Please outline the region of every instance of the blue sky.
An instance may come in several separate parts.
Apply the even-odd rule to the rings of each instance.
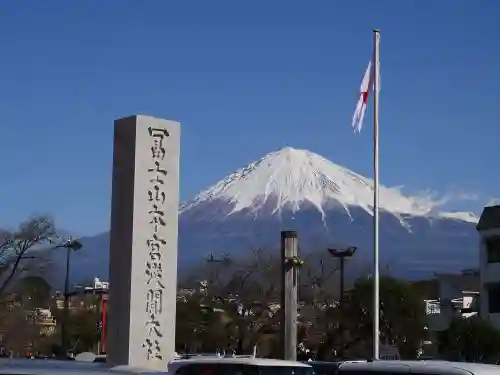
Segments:
[[[349,128],[360,80],[370,56],[372,27],[381,28],[382,91],[381,96],[381,180],[386,186],[404,185],[407,192],[430,190],[454,196],[453,208],[479,210],[487,200],[500,195],[500,173],[494,164],[498,160],[500,61],[500,2],[460,0],[348,1],[183,1],[30,1],[23,2],[4,0],[0,14],[1,69],[0,74],[0,154],[2,170],[0,225],[13,225],[32,213],[53,213],[60,226],[79,234],[92,234],[108,229],[111,186],[112,128],[114,118],[139,113],[178,120],[182,123],[181,199],[185,199],[239,167],[285,145],[309,149],[365,175],[372,176],[370,121],[360,136],[354,136]],[[459,199],[462,193],[478,196],[473,202]]]

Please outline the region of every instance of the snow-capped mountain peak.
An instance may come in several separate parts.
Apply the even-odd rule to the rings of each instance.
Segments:
[[[187,211],[202,202],[217,200],[224,200],[233,206],[230,214],[247,209],[257,212],[265,203],[273,205],[273,213],[279,212],[285,207],[295,211],[303,205],[312,205],[324,215],[327,207],[336,206],[341,207],[349,214],[349,207],[360,207],[369,214],[373,215],[373,181],[334,163],[310,151],[287,147],[268,154],[259,160],[231,174],[223,180],[203,191],[192,200],[181,205],[181,212]],[[431,200],[404,196],[398,188],[388,188],[380,185],[380,209],[393,214],[402,220],[401,214],[416,216],[434,216],[435,206]],[[456,213],[443,213],[443,217],[466,221],[477,221],[477,218],[468,214]]]

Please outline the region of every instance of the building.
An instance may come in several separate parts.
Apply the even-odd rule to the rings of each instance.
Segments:
[[[467,318],[478,314],[480,301],[480,273],[478,269],[472,269],[468,270],[464,270],[459,274],[436,274],[436,278],[438,282],[438,299],[425,300],[425,308],[428,319],[427,333],[427,337],[423,344],[423,355],[435,356],[437,353],[437,348],[436,344],[439,333],[449,328],[452,321],[456,319]]]
[[[108,290],[109,288],[109,282],[105,281],[102,281],[98,278],[94,278],[93,289],[96,290]]]
[[[92,286],[73,285],[72,289],[68,294],[69,297],[68,304],[69,311],[95,310],[101,307],[100,305],[103,299],[107,299],[107,295],[109,291],[109,282],[99,280],[98,278],[94,278]],[[54,306],[57,309],[64,309],[64,297],[60,291],[56,291],[54,298],[53,296]]]
[[[434,331],[441,331],[446,330],[454,319],[461,318],[466,318],[475,315],[479,312],[480,271],[475,269],[464,270],[459,274],[435,274],[438,281],[438,298],[434,300],[425,300],[426,312],[429,317],[429,330]]]
[[[53,336],[56,332],[56,321],[49,309],[36,308],[34,311],[28,314],[35,314],[30,317],[32,318],[39,330],[40,336]]]
[[[500,205],[484,208],[476,228],[480,236],[479,242],[480,264],[481,294],[480,314],[483,319],[487,319],[495,326],[500,329]]]
[[[99,306],[99,301],[98,296],[92,293],[79,293],[73,292],[69,295],[68,304],[68,308],[70,312],[77,312],[87,310],[96,310]],[[60,295],[53,298],[53,307],[59,310],[64,310],[64,297]]]

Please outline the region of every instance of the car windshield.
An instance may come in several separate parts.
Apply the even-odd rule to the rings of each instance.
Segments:
[[[338,364],[334,363],[328,364],[318,364],[312,363],[311,365],[316,375],[333,375],[336,371],[338,368]]]
[[[315,375],[311,367],[303,366],[274,366],[245,364],[223,363],[194,363],[180,367],[175,373],[175,375]]]
[[[311,367],[291,366],[267,366],[259,365],[261,366],[242,364],[219,364],[215,365],[193,365],[182,368],[175,374],[182,375],[315,375]]]
[[[255,374],[264,375],[313,375],[313,369],[309,367],[279,366],[251,366],[255,368],[256,372]],[[252,375],[254,374],[252,371]]]

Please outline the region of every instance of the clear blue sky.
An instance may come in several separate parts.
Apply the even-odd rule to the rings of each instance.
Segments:
[[[431,189],[442,193],[462,191],[480,196],[477,202],[457,202],[457,206],[479,210],[488,198],[500,196],[499,144],[500,132],[500,46],[500,2],[463,0],[335,1],[162,1],[85,0],[79,1],[3,1],[0,13],[0,90],[2,182],[0,186],[0,225],[12,225],[32,213],[52,213],[61,227],[83,235],[107,230],[109,223],[113,119],[137,112],[182,121],[181,191],[183,200],[237,168],[285,145],[311,150],[367,176],[371,176],[371,132],[369,120],[362,135],[354,137],[349,126],[359,85],[371,52],[371,29],[381,28],[382,91],[381,96],[381,178],[384,185],[404,185],[409,192]]]

